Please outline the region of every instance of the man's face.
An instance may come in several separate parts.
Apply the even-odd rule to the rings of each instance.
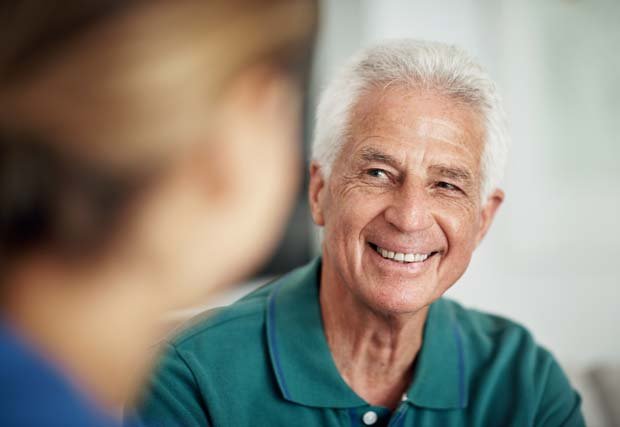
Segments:
[[[323,259],[324,277],[345,287],[358,300],[375,311],[391,314],[414,312],[441,296],[465,271],[473,251],[485,233],[504,195],[498,190],[481,206],[480,199],[481,163],[484,131],[477,112],[437,93],[414,91],[397,87],[371,91],[362,97],[353,112],[351,120],[351,135],[333,166],[331,177],[325,182],[318,166],[313,164],[310,189],[310,197],[315,223],[324,226]]]

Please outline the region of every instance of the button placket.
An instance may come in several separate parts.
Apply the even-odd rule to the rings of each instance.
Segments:
[[[408,407],[407,403],[405,403],[407,399],[407,395],[403,395],[402,402],[397,408],[393,414],[388,425],[389,426],[396,426],[396,425],[400,426],[402,423],[402,419],[407,411]]]

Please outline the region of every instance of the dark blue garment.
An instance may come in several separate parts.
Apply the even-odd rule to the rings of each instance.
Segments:
[[[0,427],[116,427],[121,425],[120,421],[110,417],[85,396],[81,394],[63,374],[51,363],[29,346],[10,325],[0,320]]]

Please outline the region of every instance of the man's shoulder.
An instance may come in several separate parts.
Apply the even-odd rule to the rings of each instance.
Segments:
[[[454,300],[445,297],[440,299],[440,303],[444,305],[451,316],[453,316],[463,333],[473,338],[485,338],[493,340],[506,334],[513,334],[531,338],[531,334],[526,327],[515,321],[503,316],[467,307]]]
[[[217,342],[218,338],[233,339],[241,333],[247,338],[249,334],[261,328],[264,322],[265,306],[270,293],[277,284],[278,279],[265,285],[228,306],[215,308],[207,310],[190,319],[188,323],[182,327],[182,331],[170,340],[170,344],[177,348],[188,348],[207,340],[211,345]]]
[[[191,319],[181,332],[167,342],[162,349],[151,383],[151,388],[144,397],[144,407],[139,411],[154,419],[171,415],[159,413],[166,410],[165,405],[158,401],[172,391],[176,399],[184,400],[184,405],[194,405],[206,396],[229,395],[236,390],[246,387],[248,377],[259,371],[261,366],[265,366],[268,353],[265,343],[265,332],[266,304],[271,293],[279,281],[274,281],[253,292],[229,306],[208,310]],[[192,414],[201,421],[190,425],[199,425],[203,424],[201,409],[196,407]],[[268,375],[266,371],[261,373],[262,377]]]
[[[477,396],[493,393],[495,397],[493,407],[479,407],[480,411],[486,411],[493,419],[510,412],[510,408],[528,408],[527,415],[532,417],[527,424],[541,425],[553,419],[558,420],[556,425],[584,425],[579,411],[580,398],[572,388],[568,379],[559,364],[551,353],[536,342],[532,334],[526,327],[508,318],[464,307],[453,301],[442,298],[441,303],[454,319],[462,341],[467,380],[470,385],[470,394]],[[476,406],[480,400],[474,400],[470,404]],[[501,396],[510,396],[509,400]]]
[[[208,342],[210,347],[216,346],[223,339],[228,343],[232,343],[238,340],[242,343],[248,344],[248,340],[257,339],[262,339],[261,332],[265,323],[268,300],[276,289],[283,284],[288,284],[295,281],[298,268],[281,276],[260,287],[228,306],[206,310],[193,318],[183,327],[181,332],[170,340],[170,344],[177,349],[188,349]]]
[[[463,342],[472,375],[478,370],[486,371],[492,366],[500,367],[502,364],[502,370],[520,371],[522,375],[531,376],[546,370],[557,363],[551,353],[537,342],[531,332],[523,325],[506,317],[466,307],[450,299],[442,298],[442,302],[454,318]]]
[[[482,364],[486,364],[492,359],[506,361],[521,359],[532,359],[532,365],[545,361],[553,360],[551,354],[543,347],[536,342],[532,333],[522,324],[503,316],[465,307],[457,302],[443,297],[441,302],[453,317],[468,351],[471,362],[477,361]]]

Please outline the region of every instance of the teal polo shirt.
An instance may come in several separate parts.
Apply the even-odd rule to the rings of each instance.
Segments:
[[[370,405],[355,393],[340,376],[329,349],[323,328],[319,300],[320,258],[252,293],[228,307],[203,315],[196,323],[170,342],[150,382],[138,411],[142,421],[153,427],[238,426],[274,427],[283,426],[584,426],[579,397],[550,353],[538,346],[524,328],[506,319],[463,308],[455,302],[442,298],[431,304],[425,326],[422,346],[415,363],[411,383],[396,410]]]

